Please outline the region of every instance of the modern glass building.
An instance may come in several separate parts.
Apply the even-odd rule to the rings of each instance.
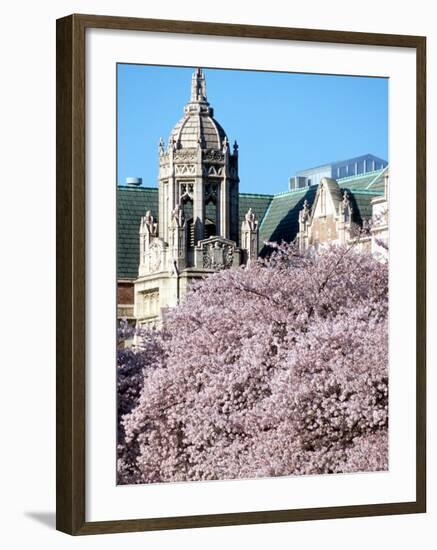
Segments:
[[[299,171],[294,176],[289,178],[289,190],[297,189],[315,185],[319,185],[320,181],[323,177],[327,177],[337,179],[373,172],[384,168],[388,165],[387,161],[371,154],[368,154],[341,161],[333,162],[316,167]]]

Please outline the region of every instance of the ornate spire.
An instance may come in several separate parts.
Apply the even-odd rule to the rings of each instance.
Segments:
[[[179,227],[183,227],[185,223],[185,213],[184,215],[183,205],[179,204],[177,204],[175,208],[172,211],[171,216],[173,224],[174,224]]]
[[[308,219],[310,214],[310,210],[309,205],[307,199],[304,200],[304,201],[302,210],[300,210],[299,215],[299,222],[301,223],[305,223]]]
[[[206,90],[206,85],[205,78],[203,72],[201,68],[196,68],[196,69],[192,77],[191,96],[191,103],[207,103]]]
[[[254,213],[250,207],[245,216],[244,220],[242,224],[242,229],[253,231],[257,230],[258,226],[258,221]]]
[[[147,210],[145,216],[141,217],[140,224],[140,233],[146,234],[151,237],[158,237],[158,225],[153,216],[150,210]]]
[[[162,156],[164,154],[165,150],[165,145],[162,137],[160,137],[159,142],[159,143],[158,147],[160,156]]]

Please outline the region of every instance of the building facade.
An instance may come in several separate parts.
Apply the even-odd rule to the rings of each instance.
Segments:
[[[374,195],[374,190],[358,189],[353,194],[346,189],[342,190],[338,182],[331,178],[322,178],[318,186],[311,208],[306,199],[299,213],[299,231],[297,237],[300,250],[304,251],[310,247],[318,247],[328,243],[344,245],[356,244],[360,249],[370,252],[379,259],[384,260],[388,258],[388,169],[385,169],[383,175],[383,194]],[[363,219],[362,216],[364,208],[358,209],[357,200],[367,202],[369,215]]]
[[[301,249],[328,243],[354,243],[384,260],[388,253],[388,201],[389,175],[387,162],[371,155],[308,170],[299,178],[306,178],[303,183],[276,195],[239,193],[239,151],[236,141],[231,148],[226,133],[214,117],[213,109],[207,99],[205,78],[201,69],[197,69],[192,76],[190,101],[185,106],[183,116],[171,131],[167,144],[160,140],[158,148],[159,170],[158,187],[142,187],[140,178],[130,178],[126,185],[119,185],[117,191],[117,316],[138,324],[158,324],[165,316],[165,312],[183,299],[191,283],[221,269],[235,268],[269,252],[268,242],[297,241]]]

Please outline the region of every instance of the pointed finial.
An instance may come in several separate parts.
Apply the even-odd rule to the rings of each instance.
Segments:
[[[179,227],[183,227],[185,222],[185,216],[183,206],[182,204],[177,204],[173,210],[172,211],[172,221]]]
[[[245,217],[243,224],[243,228],[249,229],[253,231],[257,229],[258,225],[258,221],[254,213],[250,207],[249,210],[246,212]]]
[[[309,214],[310,210],[309,209],[309,205],[307,199],[304,200],[304,201],[302,210],[299,213],[299,220],[302,224],[303,223],[309,218]]]
[[[201,102],[207,102],[206,91],[206,85],[205,78],[203,72],[201,68],[196,68],[196,69],[192,77],[191,97],[191,101],[196,103]]]
[[[150,211],[151,210],[147,210],[145,216],[142,217],[140,223],[140,232],[144,233],[148,233],[152,237],[156,237],[158,234],[158,225]]]
[[[233,146],[233,152],[236,157],[238,154],[238,149],[239,147],[237,142],[235,139]]]
[[[349,205],[350,200],[349,199],[349,194],[347,190],[345,190],[343,194],[343,199],[342,203],[344,208]]]

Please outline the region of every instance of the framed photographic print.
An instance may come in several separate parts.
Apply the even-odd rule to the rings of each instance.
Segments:
[[[426,40],[422,37],[83,15],[72,15],[57,21],[57,529],[73,535],[426,512],[425,369]]]

